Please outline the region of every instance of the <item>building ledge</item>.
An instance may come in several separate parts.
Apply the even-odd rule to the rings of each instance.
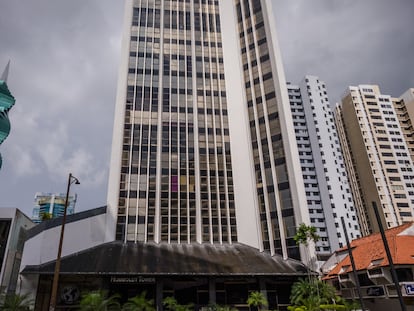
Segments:
[[[61,226],[63,217],[58,217],[48,220],[44,221],[40,223],[28,231],[26,240],[28,240],[39,234],[44,231],[56,227]],[[89,218],[98,215],[106,213],[107,206],[103,206],[96,208],[92,209],[69,215],[66,216],[66,224]]]

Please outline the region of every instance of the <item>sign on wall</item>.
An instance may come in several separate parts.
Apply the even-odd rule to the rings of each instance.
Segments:
[[[366,295],[365,296],[373,297],[384,296],[385,294],[385,292],[383,286],[373,286],[365,288]]]
[[[112,276],[110,280],[111,283],[124,284],[129,284],[148,283],[152,284],[156,282],[155,278],[153,277],[133,276],[135,277],[122,277]]]
[[[403,285],[405,290],[406,295],[409,296],[414,296],[414,283],[407,283]]]

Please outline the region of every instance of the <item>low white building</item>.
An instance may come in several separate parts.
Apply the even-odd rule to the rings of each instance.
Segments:
[[[22,273],[20,279],[21,283],[19,284],[22,294],[30,294],[35,300],[39,282],[39,274],[25,274],[24,270],[31,266],[40,266],[56,260],[61,229],[62,217],[43,222],[30,230],[27,234],[23,255],[21,261],[20,270]],[[106,223],[106,206],[89,210],[71,215],[67,215],[66,220],[63,246],[62,247],[62,257],[82,251],[103,243],[104,242]]]
[[[15,208],[0,208],[0,293],[6,292],[7,293],[12,293],[16,291],[16,287],[24,242],[27,230],[33,227],[34,223],[24,214],[19,210]]]
[[[393,280],[389,263],[380,233],[375,233],[368,236],[358,239],[352,241],[350,245],[354,259],[356,271],[354,272],[352,266],[347,247],[342,248],[335,252],[322,268],[325,280],[336,288],[338,294],[348,300],[359,300],[358,283],[360,287],[360,295],[366,309],[378,311],[400,310],[400,305],[396,288]],[[406,311],[414,311],[414,223],[411,222],[386,230],[385,234],[389,247],[403,301],[406,306]]]
[[[82,293],[95,290],[103,290],[111,294],[119,294],[121,303],[145,291],[150,299],[154,299],[158,309],[161,310],[163,298],[173,295],[187,303],[193,302],[198,310],[210,303],[225,304],[247,308],[246,300],[249,292],[260,290],[266,293],[268,301],[279,308],[286,307],[289,303],[288,299],[291,286],[298,278],[307,276],[307,269],[300,261],[284,258],[280,255],[271,256],[268,252],[259,252],[254,248],[240,243],[224,244],[152,243],[113,241],[104,240],[108,217],[106,206],[67,216],[62,253],[57,296],[57,308],[77,308]],[[51,296],[51,289],[59,240],[62,217],[40,223],[28,232],[23,254],[18,285],[20,294],[29,294],[35,302],[35,311],[48,310]]]

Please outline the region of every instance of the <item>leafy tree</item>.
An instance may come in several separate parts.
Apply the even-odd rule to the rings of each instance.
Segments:
[[[305,245],[303,246],[308,246],[310,241],[317,242],[320,238],[318,234],[316,232],[316,228],[313,226],[307,226],[306,224],[302,223],[301,223],[298,228],[295,236],[294,237],[295,242],[300,245],[301,244]]]
[[[140,294],[132,298],[131,298],[123,305],[122,310],[127,311],[155,311],[156,309],[154,306],[154,301],[152,300],[148,300],[146,297],[146,293],[145,291]]]
[[[107,293],[104,291],[94,291],[84,294],[80,302],[80,311],[111,311],[120,310],[121,306],[118,300],[120,298],[119,295],[113,295],[107,298]]]
[[[42,222],[48,220],[52,219],[53,217],[52,213],[45,212],[41,214],[40,217]]]
[[[254,291],[250,293],[248,299],[247,298],[247,303],[251,309],[251,307],[253,307],[257,308],[259,311],[262,307],[266,307],[268,306],[268,302],[264,294],[258,291]]]
[[[166,308],[167,310],[174,311],[191,311],[193,307],[193,304],[183,305],[178,304],[177,300],[173,297],[167,297],[163,299],[163,304]]]
[[[313,242],[316,243],[320,238],[318,234],[316,232],[317,229],[313,226],[307,226],[306,224],[302,223],[301,223],[298,228],[294,237],[294,239],[297,245],[304,245],[306,248],[307,252],[305,252],[306,257],[308,257],[303,261],[307,263],[306,264],[308,275],[309,282],[311,282],[312,278],[311,274],[311,270],[315,268],[313,266],[314,261],[313,260],[317,258],[312,258],[310,251],[308,247],[309,246],[309,242]]]
[[[23,295],[15,294],[8,294],[6,295],[2,295],[1,299],[0,300],[0,306],[1,306],[0,310],[7,311],[23,311],[30,310],[32,305],[33,305],[33,300],[29,298],[28,294]]]

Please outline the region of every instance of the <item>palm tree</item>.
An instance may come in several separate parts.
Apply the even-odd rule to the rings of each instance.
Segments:
[[[324,310],[324,308],[330,307],[331,309],[340,310],[344,310],[344,304],[335,294],[335,289],[330,285],[317,279],[310,280],[300,279],[299,281],[293,284],[290,297],[290,301],[293,306],[293,310],[302,308],[307,311],[320,310]],[[332,301],[336,301],[336,305],[331,305]],[[341,305],[343,307],[338,307]]]
[[[4,311],[23,311],[30,310],[33,303],[33,301],[29,296],[28,294],[23,295],[15,294],[7,294],[2,297],[0,305],[1,307],[0,309]]]
[[[153,300],[149,300],[144,296],[146,296],[146,292],[145,291],[141,293],[141,294],[129,299],[128,302],[127,302],[123,305],[122,310],[129,311],[155,311],[154,302]]]
[[[316,296],[309,296],[302,300],[302,308],[303,306],[306,311],[317,311],[321,310],[320,308],[321,302],[320,297]]]
[[[320,296],[321,303],[324,304],[329,304],[333,302],[331,301],[336,301],[337,299],[337,297],[335,293],[335,288],[329,284],[320,280],[318,280],[317,285],[317,289]]]
[[[311,295],[313,295],[313,290],[311,284],[308,280],[303,279],[299,279],[299,281],[295,282],[292,287],[291,291],[290,300],[291,304],[298,306],[302,305],[304,299],[305,299]]]
[[[237,311],[237,309],[229,306],[214,304],[210,304],[207,309],[209,311]]]
[[[103,291],[92,291],[83,296],[80,303],[80,311],[107,311],[112,310],[110,311],[120,310],[121,308],[120,304],[118,300],[120,295],[113,295],[107,298],[106,299],[107,294]]]
[[[167,310],[174,311],[188,311],[192,310],[193,306],[192,304],[186,305],[182,305],[178,304],[177,300],[173,297],[167,297],[163,299],[163,304]]]
[[[258,291],[254,291],[250,293],[248,299],[247,298],[247,303],[251,309],[251,307],[253,307],[257,308],[259,310],[263,307],[264,307],[268,306],[268,302],[264,294]]]

